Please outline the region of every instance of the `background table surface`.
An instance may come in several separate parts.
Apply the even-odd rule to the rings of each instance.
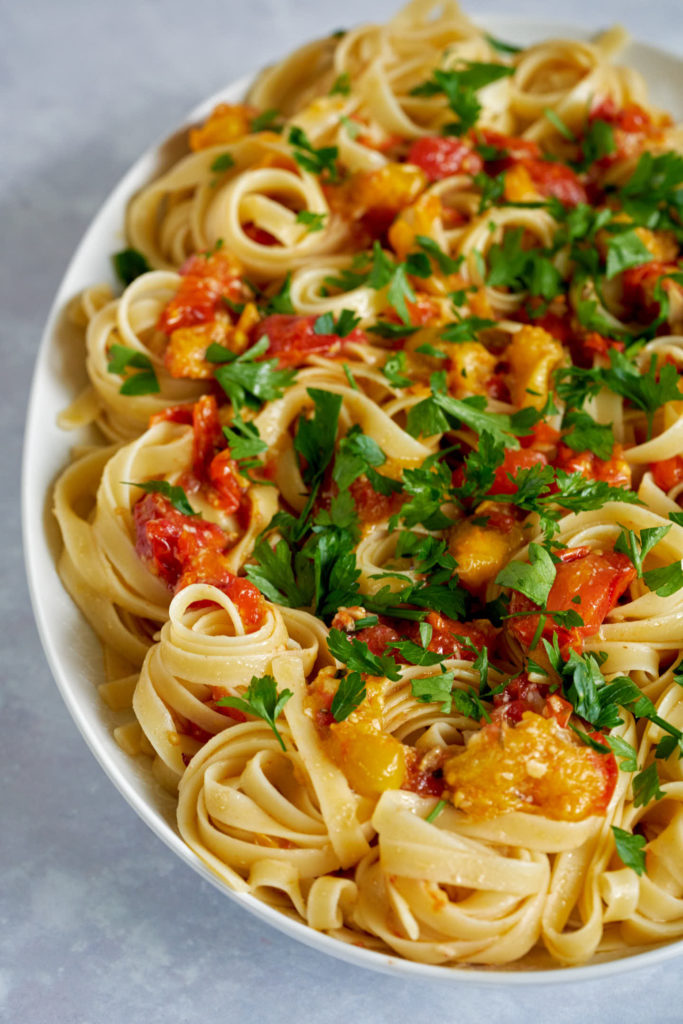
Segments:
[[[495,1020],[501,1022],[600,1020],[622,1024],[682,1020],[680,959],[599,982],[516,989],[434,985],[380,975],[326,957],[286,938],[237,908],[175,858],[133,813],[94,761],[62,703],[42,653],[29,606],[19,539],[18,480],[25,407],[33,361],[51,299],[80,235],[116,181],[150,141],[171,130],[199,99],[308,39],[344,25],[389,17],[393,0],[222,0],[90,0],[26,0],[22,4],[0,0],[0,81],[5,96],[0,109],[0,213],[5,267],[0,282],[2,318],[0,493],[3,646],[0,732],[2,831],[0,889],[0,1019],[23,1024],[77,1024],[221,1021],[288,1022],[303,1012],[309,1022],[403,1022]],[[680,0],[577,0],[561,9],[541,0],[486,0],[485,12],[570,20],[596,29],[619,20],[636,36],[683,54],[683,7]]]

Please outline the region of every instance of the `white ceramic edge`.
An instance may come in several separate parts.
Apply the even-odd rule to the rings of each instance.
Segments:
[[[67,301],[84,285],[111,278],[108,256],[122,239],[123,216],[128,198],[154,175],[162,142],[146,151],[114,188],[89,226],[70,261],[51,308],[38,352],[27,412],[22,469],[22,528],[26,570],[34,614],[44,652],[65,704],[95,758],[132,808],[175,854],[229,898],[276,929],[309,946],[356,965],[402,977],[410,976],[445,983],[466,983],[476,985],[541,985],[597,979],[625,971],[657,964],[683,954],[683,940],[617,959],[581,966],[531,971],[510,966],[506,971],[479,967],[449,967],[423,964],[349,945],[288,917],[251,896],[235,893],[207,868],[167,822],[158,806],[153,806],[136,785],[136,764],[116,745],[92,679],[92,666],[78,664],[77,651],[68,644],[68,630],[91,632],[60,582],[51,551],[45,519],[55,474],[66,461],[71,438],[56,426],[55,415],[74,396],[50,369],[57,326]],[[520,17],[478,16],[477,23],[502,36],[508,31],[521,42],[555,36],[580,38],[588,33],[569,24],[537,21]],[[189,114],[186,125],[205,115],[220,98],[235,101],[243,95],[251,79],[243,78],[203,101]],[[681,64],[680,58],[652,46],[638,44],[646,57]],[[90,249],[97,253],[100,273],[96,272],[90,259]],[[84,697],[79,696],[79,680],[91,687]],[[54,451],[62,449],[63,459],[55,464]],[[89,266],[84,278],[81,264]],[[46,435],[55,443],[44,443]]]

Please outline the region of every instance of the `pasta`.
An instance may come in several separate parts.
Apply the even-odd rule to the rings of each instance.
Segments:
[[[411,0],[388,24],[364,26],[307,45],[258,77],[244,103],[222,104],[189,131],[187,153],[131,199],[125,224],[129,247],[113,257],[123,291],[95,285],[74,300],[70,314],[84,328],[88,387],[60,419],[65,428],[96,425],[102,443],[77,450],[55,486],[54,509],[63,536],[61,578],[103,644],[107,678],[101,698],[130,717],[115,735],[176,797],[182,839],[225,883],[338,940],[429,964],[510,965],[533,969],[613,958],[683,937],[683,222],[683,157],[678,129],[651,104],[639,74],[612,61],[627,39],[617,28],[590,42],[553,39],[521,50],[486,35],[452,1]]]

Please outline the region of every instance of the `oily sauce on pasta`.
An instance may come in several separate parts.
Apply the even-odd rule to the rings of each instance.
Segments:
[[[64,538],[61,577],[103,642],[107,675],[101,696],[130,719],[115,734],[177,798],[178,831],[196,855],[232,888],[262,898],[317,930],[371,949],[437,965],[576,964],[677,938],[682,935],[683,714],[683,385],[683,165],[679,129],[650,103],[641,77],[611,61],[626,39],[616,28],[588,43],[558,39],[521,50],[483,34],[453,1],[413,0],[385,26],[364,26],[308,45],[258,77],[244,103],[223,103],[189,131],[186,155],[131,200],[126,219],[127,249],[114,258],[123,289],[88,288],[71,309],[84,328],[89,389],[64,417],[71,426],[93,421],[103,438],[66,467],[55,489],[55,510]]]

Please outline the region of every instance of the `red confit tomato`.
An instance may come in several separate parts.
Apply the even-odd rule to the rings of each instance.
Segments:
[[[354,500],[361,523],[368,524],[376,523],[397,513],[400,509],[405,500],[405,495],[400,491],[385,495],[375,490],[369,480],[364,476],[353,481],[349,489]]]
[[[677,455],[668,459],[657,462],[650,465],[654,481],[662,490],[667,492],[676,486],[683,482],[683,456]]]
[[[224,297],[237,302],[241,297],[241,268],[236,258],[220,248],[212,255],[196,254],[190,257],[179,270],[181,281],[177,292],[164,309],[158,322],[158,329],[169,335],[177,329],[214,321],[217,310],[225,307],[222,301]]]
[[[226,567],[224,552],[228,538],[218,526],[200,518],[187,516],[177,511],[165,497],[157,493],[146,495],[135,504],[134,519],[136,534],[136,551],[146,567],[172,590],[176,592],[193,583],[207,583],[220,589],[237,605],[246,631],[253,631],[261,626],[266,608],[264,598],[255,586],[248,581],[238,577]]]
[[[216,525],[197,517],[187,516],[176,510],[169,500],[158,493],[150,493],[141,498],[134,507],[134,520],[136,532],[136,551],[149,570],[163,580],[170,589],[175,589],[185,570],[201,551],[222,552],[227,542],[226,534]]]
[[[493,721],[504,721],[513,725],[521,721],[524,713],[528,711],[534,712],[548,718],[555,718],[559,725],[565,728],[569,722],[573,709],[570,703],[559,695],[549,693],[549,684],[541,684],[530,681],[527,675],[524,673],[509,682],[504,690],[493,698],[494,710],[492,716]]]
[[[561,646],[580,646],[584,638],[595,634],[608,614],[636,576],[636,570],[626,555],[612,551],[601,554],[582,548],[565,550],[560,556],[562,560],[556,567],[556,576],[548,597],[547,608],[549,612],[575,610],[583,620],[583,625],[569,630],[557,625],[548,617],[542,635],[549,639],[556,632]],[[536,614],[508,620],[508,629],[524,647],[529,647],[538,626],[539,619]],[[521,593],[513,592],[510,603],[510,613],[528,612],[538,607]]]
[[[478,652],[484,647],[491,647],[496,641],[496,630],[488,620],[479,620],[469,623],[461,623],[435,612],[429,612],[425,621],[432,626],[432,635],[426,650],[466,660],[475,660]],[[354,637],[367,644],[371,652],[377,655],[390,655],[399,663],[406,663],[405,659],[392,645],[401,640],[410,640],[420,644],[419,625],[415,622],[404,620],[393,620],[387,617],[384,621],[359,631]]]
[[[530,469],[535,465],[544,466],[548,464],[546,456],[540,452],[530,449],[506,449],[504,462],[496,468],[494,481],[489,490],[493,494],[515,494],[519,488],[514,479],[520,471]]]
[[[419,166],[427,175],[430,181],[437,181],[456,174],[476,174],[482,170],[483,164],[481,157],[462,140],[453,137],[425,136],[414,141],[406,158],[406,162]]]
[[[591,451],[577,452],[565,445],[560,444],[555,462],[556,467],[570,473],[579,473],[587,479],[605,482],[614,487],[623,487],[630,488],[632,479],[631,467],[623,456],[621,446],[616,443],[613,447],[612,457],[608,460],[602,460]]]
[[[367,342],[366,333],[357,327],[342,339],[337,334],[316,334],[314,327],[317,317],[288,314],[273,314],[259,323],[253,331],[253,344],[266,335],[269,343],[268,349],[263,358],[277,358],[281,368],[301,365],[309,355],[315,354],[333,356],[340,354],[343,346],[347,342]]]
[[[538,192],[545,197],[555,197],[566,206],[574,206],[578,204],[587,202],[587,194],[583,185],[574,171],[564,163],[535,159],[521,160]]]

